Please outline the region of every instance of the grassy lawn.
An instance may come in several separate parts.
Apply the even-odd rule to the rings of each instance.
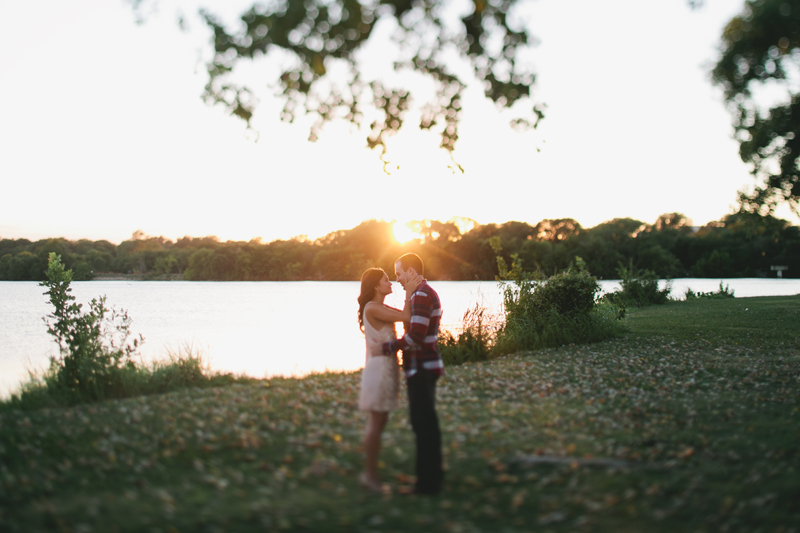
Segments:
[[[307,530],[324,531],[734,531],[800,531],[800,296],[681,302],[629,312],[627,337],[609,342],[524,353],[490,362],[449,368],[438,393],[448,473],[444,493],[437,498],[398,495],[396,488],[413,469],[413,441],[405,409],[393,413],[384,438],[383,471],[388,491],[379,497],[363,493],[355,483],[362,461],[359,447],[364,418],[355,410],[359,374],[328,374],[299,379],[277,379],[71,408],[0,413],[0,531],[221,531]]]

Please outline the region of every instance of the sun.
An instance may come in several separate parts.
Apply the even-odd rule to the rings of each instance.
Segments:
[[[409,228],[408,225],[400,222],[395,222],[393,225],[393,234],[395,239],[398,243],[403,244],[412,240],[421,238],[420,235]]]

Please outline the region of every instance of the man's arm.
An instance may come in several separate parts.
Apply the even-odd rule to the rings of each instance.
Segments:
[[[411,306],[411,316],[407,330],[401,338],[384,344],[382,352],[386,355],[393,355],[399,350],[422,345],[427,334],[431,316],[431,300],[428,294],[419,290],[412,295]]]

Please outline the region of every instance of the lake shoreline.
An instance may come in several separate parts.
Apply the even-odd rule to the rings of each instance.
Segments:
[[[93,275],[93,279],[85,281],[188,281],[183,278],[183,274],[160,274],[156,275],[132,273],[96,273]]]
[[[351,282],[359,280],[325,280],[309,279],[287,280],[186,280],[182,274],[160,274],[118,273],[108,272],[110,273],[95,273],[92,279],[87,281],[184,281],[196,283],[218,283],[222,282],[235,283],[245,282],[256,283],[262,282],[273,283],[316,282]],[[723,278],[714,277],[710,278],[679,278],[659,279],[660,282],[684,280],[717,280],[721,279],[728,280],[770,280],[777,281],[784,280],[789,281],[800,280],[800,278],[768,276],[758,277]],[[468,280],[430,279],[430,283],[447,282],[467,282],[476,281],[486,283],[493,282],[497,280]],[[621,279],[604,279],[598,278],[598,281],[611,282],[619,282]]]
[[[0,413],[0,464],[6,465],[0,491],[0,529],[11,532],[49,531],[53,528],[135,531],[154,529],[245,531],[271,529],[318,531],[391,530],[464,531],[531,531],[546,526],[555,533],[582,530],[606,532],[625,530],[668,532],[690,529],[779,530],[794,527],[800,518],[793,496],[800,488],[796,472],[800,345],[792,329],[800,314],[800,297],[750,298],[746,309],[735,299],[690,301],[630,310],[630,332],[620,339],[515,354],[485,362],[448,367],[437,392],[447,472],[443,495],[434,499],[398,495],[413,469],[414,447],[402,386],[400,408],[391,414],[383,439],[381,476],[386,485],[383,495],[371,497],[360,490],[356,479],[364,460],[360,446],[365,417],[357,409],[359,372],[314,374],[299,378],[279,378],[59,409]]]
[[[108,306],[126,310],[132,320],[133,334],[143,334],[145,342],[139,351],[145,361],[156,360],[189,345],[205,356],[214,370],[260,377],[275,375],[303,375],[313,371],[358,369],[364,364],[364,342],[356,318],[359,282],[284,281],[280,282],[216,282],[164,281],[137,279],[138,274],[126,274],[115,280],[75,282],[71,286],[78,303],[85,304],[105,294]],[[41,319],[53,311],[38,282],[0,282],[0,396],[6,395],[27,379],[28,369],[41,370],[49,365],[49,356],[58,352]],[[444,305],[442,328],[457,332],[465,312],[479,304],[493,316],[502,314],[502,288],[496,281],[480,282],[432,281]],[[695,292],[716,292],[721,281],[735,292],[735,297],[792,295],[800,293],[800,280],[747,278],[719,279],[673,279],[672,297],[682,299],[688,287]],[[291,339],[306,339],[309,334],[309,325],[296,319],[310,307],[326,310],[326,318],[314,324],[317,338],[335,341],[329,349],[320,349],[310,344],[298,344]],[[402,308],[399,286],[394,285],[395,292],[387,297],[387,304]],[[619,287],[619,282],[600,280],[602,291],[609,292]]]

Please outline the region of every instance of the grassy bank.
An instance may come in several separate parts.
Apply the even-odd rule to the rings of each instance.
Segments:
[[[611,342],[538,351],[449,369],[439,389],[439,407],[448,469],[445,491],[438,499],[397,495],[396,488],[413,469],[413,443],[405,409],[393,413],[385,435],[382,474],[390,488],[384,496],[365,495],[354,480],[362,462],[358,447],[364,419],[355,409],[359,374],[321,374],[304,379],[276,379],[63,409],[0,413],[0,531],[250,531],[274,529],[332,531],[685,531],[797,531],[800,523],[800,446],[800,297],[692,301],[631,311],[628,321],[630,334]]]

